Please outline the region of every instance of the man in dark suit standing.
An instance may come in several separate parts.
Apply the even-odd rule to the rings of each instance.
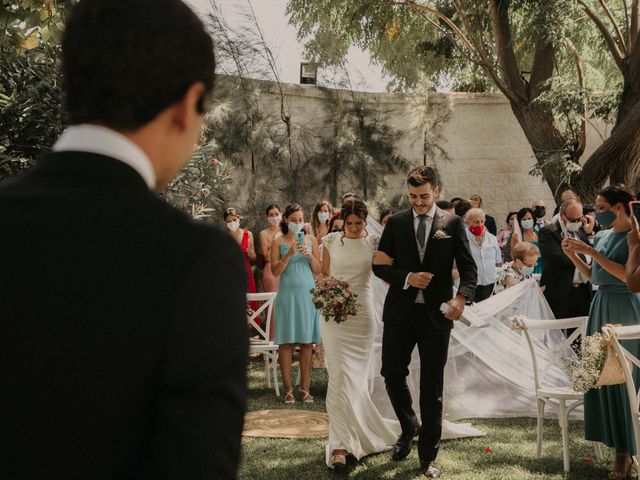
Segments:
[[[562,202],[557,220],[541,229],[538,234],[539,246],[542,258],[542,272],[540,284],[544,287],[544,294],[556,318],[568,318],[588,315],[592,298],[592,288],[590,283],[582,278],[571,261],[563,252],[561,246],[563,237],[570,237],[588,243],[588,237],[583,228],[584,220],[582,205],[579,200],[572,199]]]
[[[440,191],[440,181],[437,172],[432,167],[420,166],[411,171],[407,180],[409,199],[412,208],[392,215],[383,232],[379,248],[394,259],[393,266],[374,265],[374,273],[390,285],[383,312],[382,374],[391,403],[401,424],[402,432],[393,450],[393,460],[401,460],[409,454],[413,437],[419,432],[418,446],[421,470],[428,477],[439,477],[440,469],[434,462],[438,452],[441,437],[442,421],[443,374],[446,361],[452,321],[460,318],[466,302],[473,299],[476,282],[476,266],[470,251],[462,220],[438,208],[435,203]],[[412,408],[412,400],[406,381],[411,354],[417,343],[421,360],[420,401],[421,427]],[[454,259],[460,274],[461,283],[457,295],[453,298],[451,274]],[[441,312],[441,303],[449,303],[446,315]]]
[[[200,135],[202,122],[213,88],[215,66],[211,39],[198,17],[180,0],[81,0],[69,15],[63,43],[63,75],[70,126],[36,168],[0,188],[0,279],[0,325],[2,434],[8,442],[2,453],[1,476],[7,479],[75,478],[100,479],[236,479],[245,402],[247,343],[245,277],[241,252],[231,237],[183,214],[155,196],[187,160]]]

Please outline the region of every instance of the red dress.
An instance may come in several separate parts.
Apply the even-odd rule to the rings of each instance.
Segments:
[[[247,293],[256,293],[256,287],[255,280],[251,266],[249,257],[247,252],[249,247],[249,231],[245,228],[243,235],[241,243],[241,248],[244,254],[247,273]],[[259,308],[259,303],[253,301],[249,303],[250,308],[255,311]]]

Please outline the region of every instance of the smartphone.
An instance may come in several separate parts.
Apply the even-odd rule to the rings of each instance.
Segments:
[[[636,229],[640,229],[640,201],[630,201],[629,204],[631,211],[633,219],[634,224]]]
[[[295,233],[294,236],[295,242],[299,245],[303,245],[304,243],[304,239],[305,235],[304,232],[297,232],[299,233]]]

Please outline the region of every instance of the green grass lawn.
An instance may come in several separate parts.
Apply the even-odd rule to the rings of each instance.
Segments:
[[[592,444],[583,440],[583,422],[571,422],[571,473],[565,477],[563,470],[561,437],[557,420],[546,420],[543,447],[543,458],[539,461],[535,459],[535,418],[518,418],[513,419],[470,419],[473,425],[487,433],[486,437],[443,441],[437,461],[443,467],[443,478],[455,480],[535,479],[605,479],[613,460],[613,451],[604,446],[605,460],[601,462],[596,461]],[[267,479],[272,480],[286,480],[357,479],[362,480],[385,479],[419,479],[417,451],[414,447],[408,458],[401,462],[391,462],[389,452],[368,457],[344,472],[334,472],[328,469],[324,462],[325,439],[290,440],[282,439],[243,438],[243,453],[239,476],[241,480]],[[262,359],[251,359],[249,373],[249,402],[248,407],[249,411],[284,408],[283,403],[275,397],[273,390],[265,387]],[[314,405],[307,405],[297,402],[293,408],[313,409],[323,411],[327,380],[325,371],[315,369],[310,392],[316,397]],[[485,460],[485,447],[490,447],[494,455],[493,462]]]

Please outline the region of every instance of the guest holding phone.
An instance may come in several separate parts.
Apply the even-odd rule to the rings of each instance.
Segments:
[[[636,325],[640,316],[640,295],[631,292],[626,283],[625,265],[629,257],[628,234],[632,228],[629,203],[635,197],[622,185],[605,187],[596,198],[596,214],[599,224],[608,229],[596,233],[593,247],[577,239],[565,238],[562,243],[563,250],[583,276],[599,287],[594,298],[589,315],[587,334],[591,335],[601,331],[601,327],[609,323],[619,323],[625,325]],[[626,385],[622,384],[592,389],[584,394],[585,436],[587,440],[601,442],[616,449],[616,459],[614,469],[608,476],[613,479],[628,478],[633,461],[631,456],[636,454],[636,449],[630,411],[627,399]],[[635,356],[640,355],[640,341],[624,341],[624,346]],[[593,260],[592,265],[587,265],[578,254],[589,255]],[[636,385],[640,378],[636,371]]]
[[[313,275],[320,273],[320,266],[317,241],[315,237],[304,233],[304,215],[301,205],[291,204],[285,208],[281,225],[282,236],[274,238],[271,250],[271,268],[273,275],[281,277],[275,304],[275,315],[278,320],[276,327],[275,343],[279,345],[279,357],[285,393],[284,404],[295,404],[291,379],[291,368],[294,344],[300,344],[300,395],[303,402],[312,404],[313,400],[309,390],[311,372],[312,344],[320,343],[319,320],[319,313],[313,304],[310,290],[315,287]]]

